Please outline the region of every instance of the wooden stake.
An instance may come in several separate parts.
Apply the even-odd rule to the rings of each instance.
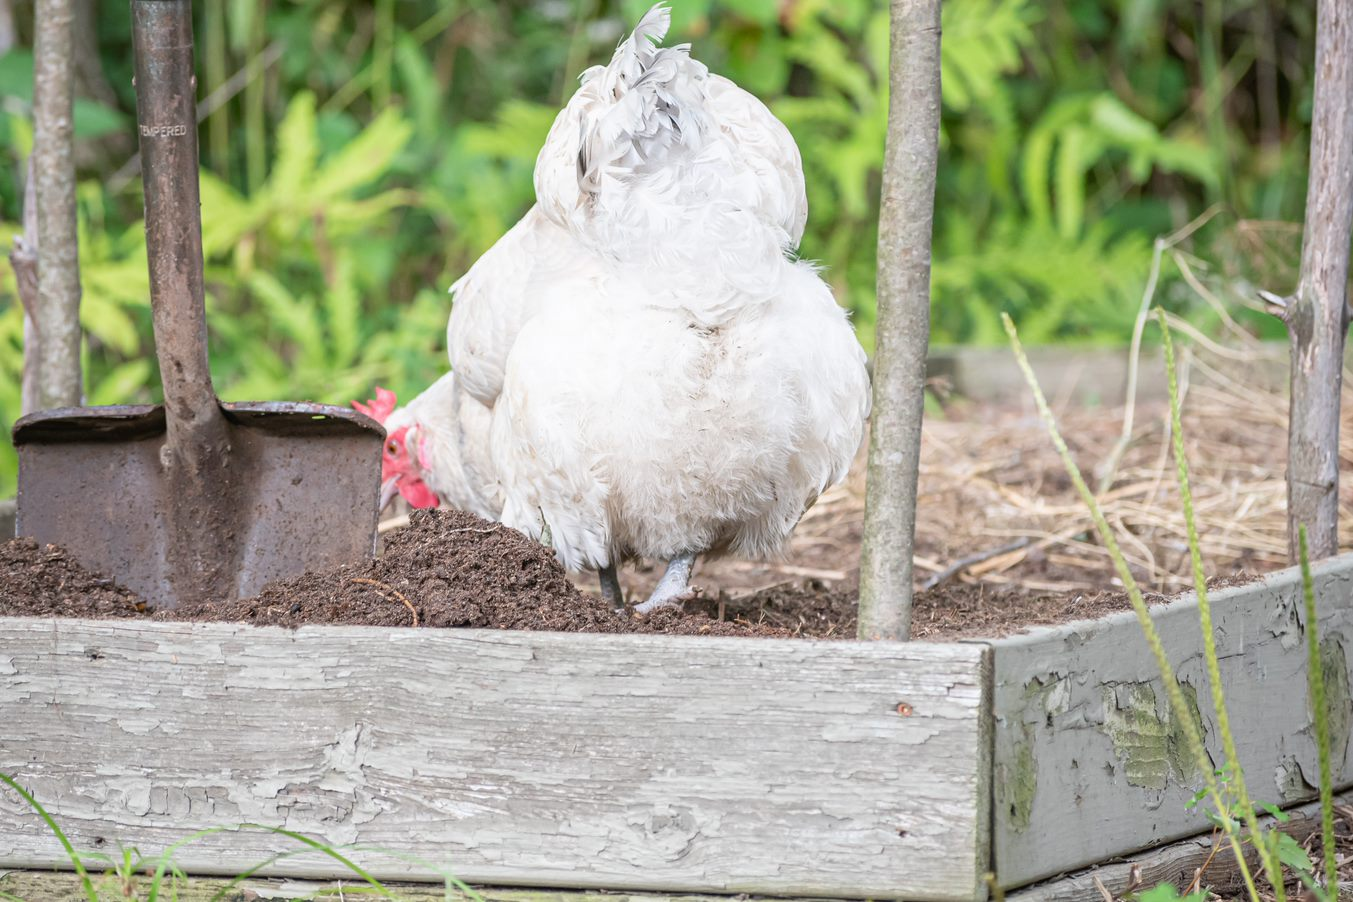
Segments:
[[[861,571],[859,634],[860,638],[907,639],[910,632],[916,502],[929,322],[931,245],[941,102],[940,65],[940,0],[892,0],[889,122],[884,165],[878,251],[878,309],[873,378],[873,398]]]
[[[1288,327],[1291,343],[1291,386],[1288,477],[1289,555],[1296,562],[1298,526],[1307,526],[1312,560],[1333,556],[1338,550],[1339,417],[1344,343],[1349,320],[1347,292],[1351,230],[1353,226],[1353,6],[1345,0],[1319,0],[1317,16],[1316,78],[1309,177],[1299,286],[1295,295],[1282,306],[1281,315]]]

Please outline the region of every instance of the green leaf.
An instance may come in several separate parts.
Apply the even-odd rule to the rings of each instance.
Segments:
[[[1130,109],[1113,94],[1105,93],[1096,97],[1090,107],[1090,120],[1098,129],[1120,145],[1148,144],[1159,140],[1160,134],[1154,125]]]
[[[359,348],[359,336],[361,312],[361,303],[355,282],[354,264],[351,257],[343,256],[337,262],[333,285],[325,294],[324,300],[332,349],[331,360],[336,368],[348,367],[355,359]]]
[[[1207,893],[1202,891],[1191,893],[1186,896],[1180,896],[1177,888],[1173,883],[1163,883],[1137,894],[1136,898],[1137,902],[1203,902],[1207,897]]]
[[[1283,865],[1301,874],[1312,874],[1314,870],[1314,864],[1305,849],[1291,836],[1285,833],[1277,832],[1275,845],[1278,858]]]
[[[1086,135],[1082,128],[1074,126],[1063,131],[1055,164],[1058,229],[1063,238],[1071,239],[1080,233],[1084,220],[1085,191],[1084,176],[1087,168]]]
[[[228,184],[208,171],[204,170],[199,173],[199,189],[202,217],[204,257],[209,258],[232,251],[242,235],[257,227],[263,214],[262,205],[252,205]]]
[[[10,97],[21,101],[30,106],[33,98],[33,82],[34,58],[31,50],[15,48],[0,56],[0,97]]]
[[[122,307],[113,299],[97,293],[85,292],[81,300],[80,316],[81,324],[88,333],[124,356],[132,356],[140,350],[140,337],[135,323]]]
[[[291,206],[294,198],[306,192],[319,155],[319,148],[316,133],[316,99],[314,94],[304,90],[293,98],[277,131],[277,158],[265,190],[279,207]]]
[[[103,377],[89,395],[88,404],[95,406],[132,403],[148,384],[151,377],[151,365],[148,359],[137,359],[117,365]]]
[[[720,5],[742,17],[764,26],[770,26],[775,24],[779,18],[780,0],[722,0]]]
[[[266,272],[256,271],[249,280],[249,286],[255,297],[263,306],[277,331],[284,337],[298,346],[306,363],[310,365],[322,365],[325,357],[325,344],[315,305],[307,299],[296,297],[274,277]]]
[[[324,203],[353,191],[377,179],[387,171],[396,154],[405,146],[412,134],[412,126],[394,107],[383,111],[351,142],[324,162],[311,183],[307,199],[314,209],[321,208]]]
[[[73,124],[74,134],[77,139],[94,139],[105,135],[130,130],[131,118],[119,110],[95,101],[83,98],[75,98],[73,106]]]
[[[440,83],[421,47],[406,33],[401,32],[395,42],[394,61],[400,77],[399,83],[412,114],[419,137],[426,140],[435,140],[442,125]]]
[[[1257,802],[1256,807],[1266,812],[1275,819],[1278,823],[1287,823],[1291,820],[1290,815],[1270,803],[1264,802]]]

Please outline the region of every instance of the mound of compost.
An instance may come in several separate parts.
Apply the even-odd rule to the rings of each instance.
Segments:
[[[81,567],[61,548],[20,538],[0,545],[0,615],[78,617],[95,619],[148,617],[172,621],[218,621],[294,627],[311,624],[510,629],[600,633],[651,633],[673,635],[788,636],[790,632],[770,624],[711,620],[705,613],[665,609],[642,621],[611,609],[598,597],[581,592],[570,581],[551,551],[519,532],[465,512],[432,510],[415,512],[408,527],[391,535],[380,558],[332,569],[314,571],[268,584],[257,598],[191,604],[154,613],[137,595]]]
[[[53,545],[41,546],[31,538],[15,538],[0,544],[0,615],[79,617],[103,619],[144,616],[148,610],[143,601],[133,593],[116,585],[113,580],[91,573],[71,558],[64,549]]]
[[[703,614],[662,611],[642,622],[612,610],[600,598],[583,593],[572,584],[550,550],[517,531],[461,511],[426,510],[413,513],[409,526],[390,535],[380,558],[271,583],[255,598],[190,606],[155,615],[162,619],[241,622],[292,627],[315,623],[562,631],[566,632],[749,635],[776,636],[786,632],[768,625],[713,621]]]

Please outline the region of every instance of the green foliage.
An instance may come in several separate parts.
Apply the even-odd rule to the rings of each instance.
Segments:
[[[214,371],[226,397],[349,399],[381,382],[407,397],[444,370],[445,289],[531,204],[534,155],[580,70],[602,60],[650,0],[378,0],[232,0],[196,6],[202,108],[203,204]],[[1121,342],[1131,331],[1156,235],[1170,232],[1213,201],[1225,201],[1237,219],[1299,219],[1310,101],[1313,16],[1301,4],[1243,0],[1217,17],[1217,4],[1166,0],[949,0],[944,4],[942,154],[936,202],[933,341],[1000,343],[999,311],[1017,315],[1030,341]],[[868,347],[872,342],[878,190],[887,112],[887,11],[877,0],[684,0],[674,5],[673,41],[691,41],[699,58],[763,98],[790,128],[802,149],[811,210],[801,254],[820,261]],[[93,27],[107,88],[77,104],[88,399],[98,402],[153,400],[156,395],[138,183],[123,168],[135,151],[127,5],[105,2]],[[22,44],[0,58],[0,243],[18,230],[20,174],[31,145],[31,54]],[[1190,251],[1214,263],[1205,278],[1284,286],[1296,247],[1243,245],[1228,225],[1198,232]],[[0,424],[17,417],[22,329],[11,271],[0,264]],[[1167,265],[1158,297],[1184,313],[1198,303]],[[13,450],[0,441],[0,497],[14,488]],[[1273,326],[1240,317],[1249,329]]]
[[[1209,894],[1201,890],[1181,896],[1173,883],[1163,883],[1135,895],[1135,902],[1205,902]]]

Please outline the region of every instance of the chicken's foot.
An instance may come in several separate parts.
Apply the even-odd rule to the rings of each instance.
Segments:
[[[695,597],[697,593],[688,585],[696,556],[693,552],[676,556],[670,560],[662,577],[648,599],[635,608],[635,613],[641,616],[645,616],[662,607],[679,606],[682,602]]]

